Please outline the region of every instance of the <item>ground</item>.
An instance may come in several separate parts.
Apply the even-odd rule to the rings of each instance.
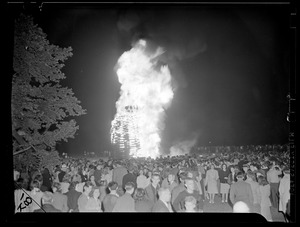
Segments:
[[[227,203],[222,203],[221,201],[221,197],[217,195],[215,197],[215,203],[210,205],[209,200],[206,199],[204,203],[204,213],[208,213],[211,212],[216,213],[220,212],[225,213],[231,213],[232,211],[232,207]],[[271,207],[271,212],[273,220],[273,222],[286,222],[282,213],[277,211],[275,208]]]

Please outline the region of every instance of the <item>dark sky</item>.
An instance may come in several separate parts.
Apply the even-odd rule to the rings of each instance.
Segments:
[[[139,38],[145,38],[155,45],[163,46],[167,51],[164,60],[169,66],[172,74],[175,93],[172,103],[167,112],[166,127],[162,135],[162,145],[166,151],[174,141],[188,140],[197,133],[199,145],[205,145],[210,141],[216,145],[264,144],[287,142],[289,127],[286,117],[288,109],[287,95],[289,90],[289,13],[287,5],[206,5],[154,6],[145,4],[139,7],[131,5],[104,5],[85,6],[73,4],[65,5],[43,4],[43,10],[34,16],[34,20],[48,36],[51,43],[64,47],[72,46],[74,55],[66,61],[63,70],[67,78],[61,83],[73,89],[75,95],[82,103],[83,108],[87,110],[87,114],[75,119],[80,127],[75,138],[68,141],[59,143],[57,147],[59,151],[66,151],[70,154],[81,154],[84,150],[97,152],[111,149],[110,140],[110,126],[116,112],[115,103],[119,96],[119,84],[113,67],[123,52],[131,48],[131,43]]]

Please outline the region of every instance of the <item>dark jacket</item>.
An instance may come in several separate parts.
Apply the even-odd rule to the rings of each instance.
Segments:
[[[131,182],[133,182],[135,185],[135,189],[137,185],[137,176],[135,174],[131,173],[127,173],[127,174],[123,176],[122,185],[123,188],[125,188],[126,183]]]
[[[67,205],[70,211],[70,209],[71,209],[76,212],[79,212],[78,207],[78,199],[82,193],[75,190],[76,189],[72,189],[70,190],[66,193],[64,194],[68,197],[67,200]]]

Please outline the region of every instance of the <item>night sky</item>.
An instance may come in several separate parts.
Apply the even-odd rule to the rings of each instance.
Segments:
[[[76,96],[81,102],[82,107],[87,110],[88,114],[75,118],[80,128],[77,132],[75,139],[58,143],[57,148],[60,152],[66,151],[71,155],[84,153],[82,151],[97,152],[111,149],[110,138],[110,126],[116,112],[115,103],[119,96],[120,87],[114,67],[121,54],[131,48],[131,43],[141,38],[149,40],[152,44],[164,47],[167,51],[162,60],[169,65],[173,78],[175,93],[171,106],[167,110],[166,126],[162,134],[162,147],[168,151],[174,141],[188,140],[198,135],[198,145],[206,145],[211,141],[210,145],[277,144],[287,143],[289,127],[286,117],[288,110],[288,101],[286,97],[289,91],[289,58],[290,54],[289,29],[289,11],[287,5],[201,5],[154,5],[144,4],[140,6],[130,5],[115,5],[101,4],[84,6],[73,4],[65,5],[44,3],[41,11],[34,15],[34,22],[38,24],[48,36],[50,43],[63,47],[72,46],[74,55],[66,61],[63,71],[68,79],[62,80],[63,85],[72,88]]]

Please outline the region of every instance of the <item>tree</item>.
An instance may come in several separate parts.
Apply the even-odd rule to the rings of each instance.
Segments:
[[[79,127],[73,117],[82,115],[87,113],[80,105],[80,101],[74,95],[72,89],[63,86],[58,83],[67,77],[61,71],[64,65],[63,62],[72,56],[72,47],[63,48],[50,44],[46,35],[39,26],[34,24],[32,16],[21,14],[19,18],[15,20],[14,41],[14,51],[13,68],[15,72],[12,79],[12,100],[11,104],[12,114],[13,151],[15,155],[25,151],[43,152],[55,150],[56,142],[63,140],[68,142],[68,138],[73,138]]]

